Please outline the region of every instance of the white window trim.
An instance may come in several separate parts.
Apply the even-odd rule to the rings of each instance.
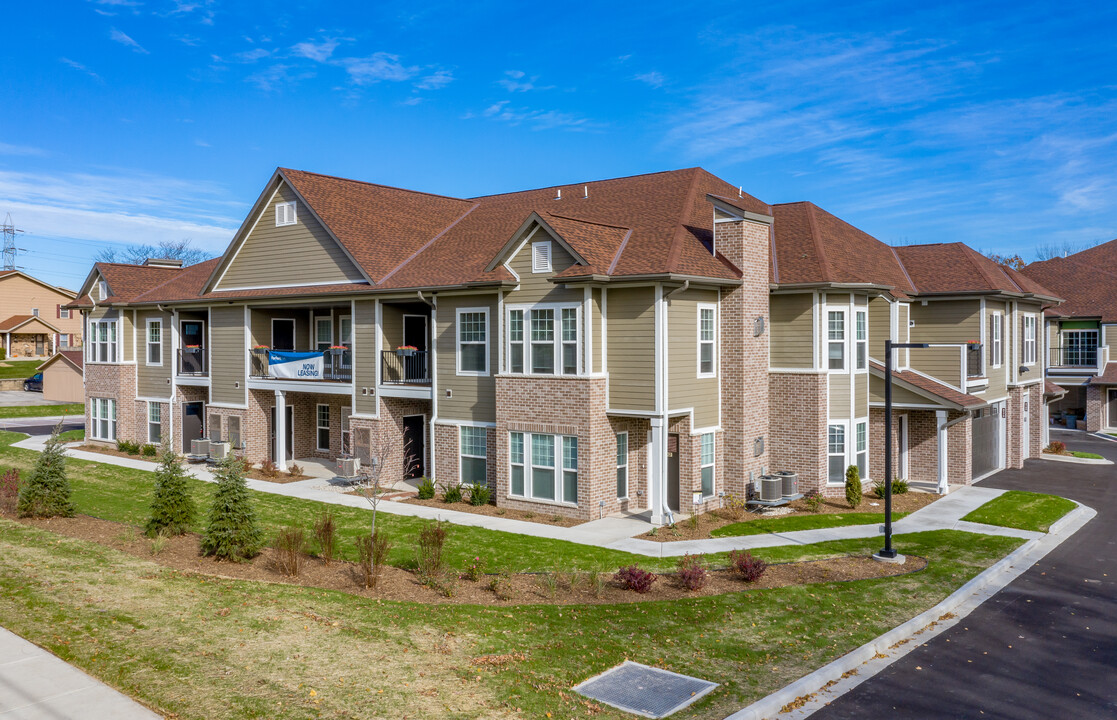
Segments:
[[[629,470],[630,465],[629,460],[629,454],[630,450],[629,441],[629,435],[628,431],[622,431],[615,434],[619,445],[619,437],[624,436],[625,447],[624,460],[623,464],[620,463],[620,457],[617,458],[616,470],[619,472],[622,467],[625,471],[625,491],[624,495],[618,494],[618,500],[627,500],[629,496],[630,477]]]
[[[490,364],[490,348],[492,340],[492,328],[490,320],[489,307],[469,307],[467,308],[457,308],[455,316],[455,327],[456,343],[455,348],[456,374],[460,376],[466,376],[485,377],[489,376]],[[485,322],[485,337],[483,341],[485,363],[484,361],[484,371],[463,370],[461,364],[462,355],[461,350],[462,343],[461,334],[461,320],[462,314],[483,313]],[[474,340],[469,344],[477,344]]]
[[[991,323],[990,362],[990,368],[1000,368],[1004,363],[1003,345],[1004,335],[1004,314],[998,311],[990,312]]]
[[[511,339],[511,332],[505,332],[505,373],[520,376],[531,376],[543,378],[554,377],[581,377],[586,374],[584,365],[583,310],[583,303],[579,302],[563,303],[509,304],[505,306],[505,327],[510,329],[510,319],[513,311],[523,312],[523,339],[517,343],[523,345],[523,372],[515,372],[511,371],[511,348],[515,343]],[[531,373],[531,310],[553,310],[553,315],[554,373]],[[577,369],[575,373],[563,373],[563,369],[562,310],[575,310],[576,357]]]
[[[334,334],[333,329],[333,319],[332,315],[328,316],[319,315],[314,317],[314,346],[316,350],[322,341],[319,339],[319,328],[324,322],[329,330],[328,334],[327,347],[332,346]],[[340,320],[339,327],[340,329]]]
[[[531,243],[531,256],[532,270],[533,274],[542,273],[551,273],[553,266],[553,247],[551,241],[547,240],[537,241]],[[538,256],[537,249],[541,247],[546,247],[546,261],[545,265],[537,265],[536,261]]]
[[[89,325],[91,338],[88,344],[87,362],[98,364],[118,364],[119,346],[118,319],[103,319],[91,321]],[[107,339],[103,341],[99,339],[99,330],[101,326],[105,326]],[[103,346],[106,350],[106,360],[99,360],[99,349]]]
[[[1026,366],[1035,366],[1038,357],[1037,348],[1038,333],[1037,330],[1037,319],[1035,314],[1023,314],[1022,329],[1022,354],[1023,360],[1022,364]],[[1028,350],[1030,344],[1031,350],[1031,361],[1028,360],[1029,355]],[[1031,338],[1028,337],[1029,323],[1031,331]]]
[[[295,201],[276,202],[275,209],[275,223],[276,227],[281,227],[295,225],[297,224],[297,205]],[[286,216],[289,209],[289,218],[281,220],[281,216]]]
[[[827,451],[827,485],[831,487],[836,487],[844,485],[845,480],[844,473],[851,463],[848,462],[850,445],[851,441],[850,436],[850,421],[847,419],[829,419],[827,423],[826,439]],[[842,472],[841,476],[838,481],[829,481],[829,462],[831,457],[837,456],[837,453],[831,453],[830,448],[829,432],[831,426],[841,426],[843,429],[843,448],[842,455],[843,459]]]
[[[161,404],[148,401],[148,415],[147,430],[148,443],[155,444],[160,444],[162,441],[162,425]],[[152,427],[158,424],[159,430],[158,438],[152,439]],[[153,411],[159,414],[159,421],[157,422],[152,419]]]
[[[858,440],[857,435],[859,428],[864,427],[865,431],[865,465],[861,480],[870,477],[870,461],[868,419],[856,419],[853,424],[854,432],[852,440],[852,455],[854,462],[849,464],[857,465],[857,456],[863,451],[858,450],[857,444]]]
[[[708,494],[703,494],[703,499],[713,498],[717,492],[717,475],[716,471],[717,455],[717,444],[716,433],[710,432],[699,436],[699,472],[700,489],[701,491],[701,471],[707,467],[711,467],[711,492]],[[702,438],[709,436],[713,445],[713,460],[709,463],[702,463]]]
[[[68,308],[64,308],[60,308],[59,313],[61,319],[71,319],[71,314],[70,316],[71,310]]]
[[[854,371],[868,373],[868,353],[869,335],[868,312],[866,308],[865,310],[855,308],[853,315],[854,320],[852,329],[853,357],[853,361]],[[864,319],[865,339],[857,339],[857,319],[860,317]],[[860,356],[864,358],[865,363],[863,367],[858,367],[858,355],[857,350],[862,346],[864,349]]]
[[[162,367],[164,363],[164,347],[163,337],[164,337],[162,320],[149,318],[146,322],[145,347],[145,365],[152,367]],[[153,326],[158,326],[159,330],[159,362],[155,363],[151,362],[151,349],[154,344],[151,340],[151,331]]]
[[[330,450],[329,446],[330,424],[331,420],[330,415],[330,408],[329,404],[319,403],[315,407],[315,424],[316,450],[328,452]],[[320,434],[322,430],[326,430],[327,436],[327,444],[324,448],[320,443]],[[321,409],[326,408],[326,425],[321,425]]]
[[[117,421],[115,417],[116,403],[115,399],[109,398],[90,398],[91,402],[90,407],[91,431],[90,435],[92,439],[111,442],[116,440],[116,429]],[[109,433],[107,437],[98,433],[101,422],[107,422]],[[104,415],[100,414],[101,409],[105,411]]]
[[[509,496],[530,502],[544,504],[567,507],[578,507],[578,502],[572,503],[562,500],[564,485],[564,475],[567,471],[564,464],[564,438],[572,437],[577,439],[577,435],[567,435],[547,433],[537,433],[522,431],[512,431],[523,435],[524,441],[524,495],[514,495],[511,491],[511,483],[509,483]],[[532,436],[546,436],[552,438],[554,445],[554,465],[549,468],[554,472],[553,478],[555,499],[537,498],[530,494],[533,486],[532,470],[534,466],[533,461]],[[574,471],[577,477],[577,485],[580,486],[582,474],[580,468]],[[511,475],[511,453],[509,453],[509,478]],[[509,437],[509,448],[511,443],[511,431]],[[581,450],[581,445],[579,441],[579,455]]]
[[[718,374],[719,364],[718,342],[719,332],[719,322],[718,305],[711,303],[697,303],[696,314],[697,318],[696,337],[696,372],[698,378],[716,378]],[[713,310],[713,341],[702,341],[702,310]],[[702,345],[707,342],[713,346],[713,354],[712,372],[704,373],[701,369],[701,353]]]
[[[472,483],[466,483],[464,479],[463,466],[462,458],[482,459],[485,461],[486,473],[486,485],[487,485],[489,465],[488,451],[489,447],[487,427],[478,425],[459,425],[458,430],[458,473],[459,483],[463,485],[469,484],[470,485],[477,486]],[[462,452],[462,428],[477,428],[483,432],[485,439],[485,449],[486,453],[484,456],[474,455],[468,455]]]
[[[32,316],[37,318],[41,315],[40,314],[39,308],[31,308],[31,312]]]
[[[826,305],[823,312],[824,322],[823,332],[825,336],[823,359],[828,373],[848,373],[850,365],[850,310],[849,306],[838,306]],[[843,340],[831,340],[829,336],[830,326],[830,312],[842,313]],[[829,345],[839,342],[842,344],[843,350],[842,366],[838,368],[830,368]]]

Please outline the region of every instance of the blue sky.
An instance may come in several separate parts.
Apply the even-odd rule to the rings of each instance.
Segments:
[[[281,165],[450,195],[469,196],[699,165],[768,202],[812,201],[889,243],[964,241],[975,247],[1030,256],[1037,245],[1093,242],[1117,238],[1117,6],[1104,3],[640,3],[424,3],[418,11],[397,3],[255,3],[218,0],[94,0],[9,5],[0,61],[5,110],[0,116],[0,207],[22,228],[20,265],[49,281],[75,288],[104,244],[187,238],[215,253],[222,250],[275,167]]]

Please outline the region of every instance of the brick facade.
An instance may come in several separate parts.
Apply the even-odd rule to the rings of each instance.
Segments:
[[[894,478],[901,478],[911,482],[938,484],[938,420],[936,410],[908,410],[898,409],[893,411],[892,444],[892,473]],[[868,479],[874,480],[884,478],[885,450],[884,408],[870,408],[869,435],[870,451]],[[901,417],[905,418],[908,425],[908,468],[905,474],[901,461],[900,429]],[[865,485],[866,491],[872,486]]]
[[[817,490],[826,494],[841,494],[827,491],[828,459],[827,452],[828,386],[826,373],[769,373],[768,384],[772,412],[770,423],[770,456],[773,470],[788,470],[798,474],[800,491]]]
[[[98,398],[111,399],[116,402],[117,414],[116,439],[139,440],[146,436],[146,423],[143,427],[143,436],[137,430],[135,405],[136,389],[136,368],[133,364],[110,365],[106,364],[86,363],[84,369],[86,393],[87,399]],[[86,402],[86,436],[90,442],[101,442],[93,439],[91,423],[92,403]]]
[[[1101,430],[1103,426],[1103,414],[1106,410],[1104,401],[1105,395],[1103,386],[1092,383],[1086,386],[1086,430],[1089,432],[1097,432]]]

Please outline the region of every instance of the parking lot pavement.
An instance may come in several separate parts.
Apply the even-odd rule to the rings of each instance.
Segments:
[[[0,392],[0,407],[23,406],[54,405],[59,405],[70,404],[66,401],[53,401],[45,400],[41,392],[28,392],[21,390],[5,390]]]

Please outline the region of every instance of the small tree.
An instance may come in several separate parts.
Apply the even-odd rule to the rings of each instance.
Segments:
[[[203,554],[237,561],[250,558],[256,555],[262,543],[262,533],[257,525],[245,479],[245,468],[242,461],[230,455],[220,462],[215,472],[218,482],[206,529],[201,542],[201,550]]]
[[[161,533],[167,535],[180,535],[189,531],[196,517],[196,506],[188,491],[187,474],[169,444],[164,441],[157,470],[150,517],[145,530],[147,535],[153,537]]]
[[[39,456],[30,478],[23,486],[20,491],[17,504],[17,514],[22,517],[72,517],[75,513],[65,466],[65,458],[63,442],[60,437],[61,423],[54,428],[43,452]]]
[[[361,494],[371,506],[373,512],[369,536],[375,538],[376,534],[376,520],[378,507],[385,489],[385,469],[389,459],[395,448],[395,442],[390,438],[381,438],[379,433],[373,434],[372,430],[367,429],[360,432],[366,432],[370,434],[369,449],[369,464],[362,467],[360,480],[358,488]],[[405,468],[412,457],[408,453],[410,440],[404,449],[405,458],[404,462]]]
[[[851,508],[857,508],[862,501],[862,486],[858,469],[856,465],[850,465],[847,469],[846,473],[845,494],[847,501]]]

